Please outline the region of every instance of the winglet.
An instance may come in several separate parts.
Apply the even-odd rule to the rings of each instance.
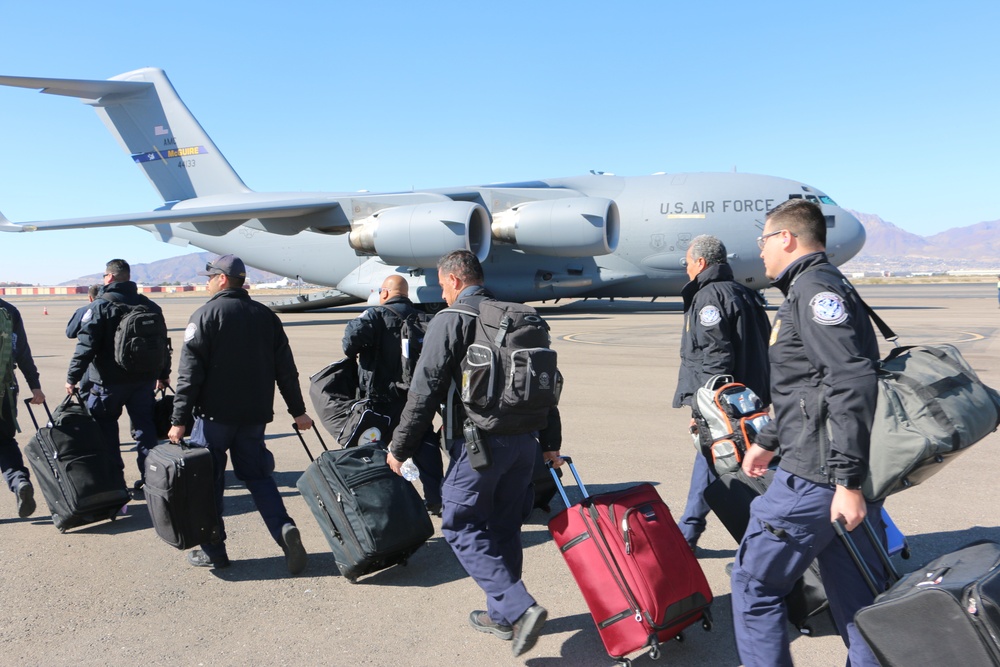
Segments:
[[[11,222],[0,212],[0,231],[5,232],[20,232],[35,231],[36,227],[29,225],[22,225]]]

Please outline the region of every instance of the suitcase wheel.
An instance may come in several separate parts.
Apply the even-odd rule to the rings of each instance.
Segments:
[[[685,639],[683,632],[679,632],[673,639],[679,643],[684,643]],[[650,657],[655,660],[659,658],[659,652],[657,649],[657,656],[653,657],[652,650],[650,653]]]
[[[811,626],[807,625],[802,625],[797,628],[801,635],[809,636],[812,635],[812,630]]]
[[[632,663],[630,659],[626,658],[621,658],[617,660],[616,665],[620,667],[632,667]]]
[[[62,519],[59,515],[54,513],[52,516],[53,524],[61,534],[64,534],[67,530],[63,523]]]
[[[907,546],[904,546],[903,550],[901,552],[901,558],[905,560],[909,560],[911,553],[909,548],[907,544]]]
[[[712,630],[713,626],[713,618],[710,611],[707,607],[703,612],[702,624],[702,628],[707,632]]]

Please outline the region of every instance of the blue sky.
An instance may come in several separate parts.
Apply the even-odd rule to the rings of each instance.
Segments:
[[[1000,63],[995,44],[1000,2],[758,2],[381,2],[215,3],[180,0],[170,3],[4,3],[0,75],[102,79],[147,65],[164,68],[180,95],[249,187],[261,191],[399,190],[577,175],[595,168],[625,176],[663,171],[740,171],[788,177],[818,187],[846,207],[877,215],[921,236],[1000,217],[998,186]],[[17,221],[143,211],[161,205],[153,189],[90,109],[74,99],[0,87],[0,212]],[[113,255],[144,263],[183,252],[133,228],[2,235],[1,279],[50,284],[97,271]]]

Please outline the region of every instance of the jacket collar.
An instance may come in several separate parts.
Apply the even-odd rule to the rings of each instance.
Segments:
[[[682,288],[682,294],[684,305],[684,311],[688,310],[695,295],[699,291],[705,286],[711,283],[717,282],[732,281],[734,276],[731,266],[727,263],[708,266],[693,279]]]
[[[771,284],[780,290],[783,294],[787,296],[789,290],[796,279],[807,270],[823,264],[829,264],[829,259],[824,251],[818,251],[801,257],[792,262]]]
[[[118,282],[112,282],[103,287],[100,294],[115,294],[123,296],[135,296],[138,292],[136,283],[132,281],[122,281]]]
[[[250,297],[246,289],[242,288],[234,288],[221,290],[212,296],[208,301],[213,301],[219,298],[226,298],[249,299]]]

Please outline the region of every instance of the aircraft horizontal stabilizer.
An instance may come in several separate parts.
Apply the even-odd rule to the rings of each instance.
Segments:
[[[95,100],[110,94],[130,94],[152,87],[152,83],[137,81],[85,80],[6,76],[0,76],[0,85],[33,89],[40,89],[41,93],[60,95]]]

